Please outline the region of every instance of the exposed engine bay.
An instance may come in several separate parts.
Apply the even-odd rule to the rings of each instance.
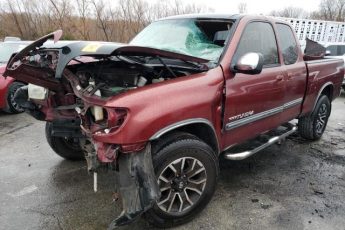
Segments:
[[[66,68],[76,75],[79,79],[81,87],[86,88],[91,85],[96,87],[101,93],[102,97],[110,97],[126,91],[147,85],[189,75],[207,70],[207,66],[195,63],[170,59],[165,59],[158,56],[151,57],[139,56],[132,56],[128,57],[124,56],[96,57],[88,56],[79,56],[72,59],[70,63]],[[12,69],[14,70],[21,65],[25,64],[34,68],[44,69],[53,81],[53,76],[58,67],[57,64],[59,60],[59,53],[56,51],[43,50],[45,51],[38,51],[13,64]]]
[[[80,86],[89,91],[88,87],[92,88],[96,95],[106,98],[131,90],[148,85],[176,78],[190,75],[196,72],[197,70],[186,67],[170,67],[165,64],[156,63],[156,59],[164,61],[160,57],[141,58],[147,62],[145,64],[133,61],[130,59],[123,57],[112,57],[107,60],[101,60],[90,63],[79,63],[68,68],[78,76],[80,82]],[[151,64],[146,64],[150,62],[154,62]]]

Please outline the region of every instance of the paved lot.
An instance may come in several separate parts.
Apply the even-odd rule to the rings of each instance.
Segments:
[[[214,198],[205,210],[192,222],[175,229],[336,229],[345,230],[345,93],[333,103],[333,110],[328,127],[322,140],[315,142],[305,142],[296,135],[290,138],[280,146],[273,146],[242,162],[229,162],[221,159],[221,177]],[[44,135],[44,123],[35,120],[24,114],[9,116],[0,112],[0,229],[106,229],[108,223],[121,212],[121,203],[112,203],[113,178],[111,173],[102,175],[99,184],[100,191],[95,194],[92,190],[92,177],[87,174],[85,164],[81,162],[68,162],[55,155],[46,143]],[[151,229],[141,220],[131,226],[122,229]]]

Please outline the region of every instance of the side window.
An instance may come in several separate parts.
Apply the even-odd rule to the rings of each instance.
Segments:
[[[247,53],[251,52],[260,53],[264,56],[264,67],[274,66],[279,64],[278,50],[276,40],[272,26],[268,23],[264,22],[250,22],[246,27],[241,37],[235,56],[235,63],[242,56]]]
[[[327,51],[330,51],[330,56],[337,56],[338,55],[337,46],[336,45],[332,45],[327,47]]]
[[[296,62],[298,58],[298,46],[292,31],[290,27],[288,25],[282,24],[277,24],[277,33],[279,40],[281,48],[284,61],[285,64],[288,65],[296,63]]]
[[[343,56],[345,53],[345,46],[343,45],[330,45],[332,46],[328,46],[327,49],[327,50],[331,52],[330,56]]]

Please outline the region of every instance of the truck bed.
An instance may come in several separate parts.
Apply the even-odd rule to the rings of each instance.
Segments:
[[[320,60],[306,61],[306,65],[308,74],[307,81],[307,87],[306,92],[304,97],[304,101],[301,115],[304,115],[312,111],[316,103],[320,93],[329,85],[332,90],[329,92],[331,100],[335,99],[340,93],[343,77],[343,73],[344,65],[343,60],[339,59],[318,59]]]

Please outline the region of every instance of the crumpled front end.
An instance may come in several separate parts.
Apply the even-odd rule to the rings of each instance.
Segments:
[[[144,212],[151,208],[159,198],[160,194],[155,175],[153,169],[151,153],[151,145],[147,143],[147,146],[141,151],[137,153],[120,154],[118,158],[118,167],[116,171],[116,182],[119,194],[121,194],[123,209],[123,211],[119,217],[113,221],[109,227],[111,229],[131,223]]]
[[[106,146],[100,147],[98,143],[94,145],[90,142],[84,145],[85,155],[88,167],[88,171],[94,174],[95,178],[95,189],[97,192],[97,174],[100,169],[105,167],[115,170],[115,174],[116,194],[118,194],[122,201],[123,211],[117,218],[113,220],[108,229],[113,229],[117,227],[129,224],[139,218],[143,213],[151,208],[160,197],[160,193],[154,171],[152,162],[151,151],[151,146],[148,142],[142,151],[127,153],[119,152],[119,147],[113,144],[101,144]]]
[[[88,171],[94,175],[94,190],[97,191],[97,174],[101,168],[112,169],[116,171],[116,183],[117,191],[122,198],[123,210],[122,214],[111,223],[112,228],[130,223],[151,207],[159,199],[160,193],[152,164],[151,147],[149,140],[139,135],[142,129],[138,129],[137,124],[152,125],[154,121],[148,116],[142,121],[134,116],[143,111],[146,101],[133,92],[144,92],[149,89],[158,88],[171,80],[178,82],[180,78],[207,71],[207,60],[162,50],[115,43],[91,42],[83,41],[52,43],[44,43],[49,39],[57,40],[62,36],[62,31],[57,31],[34,42],[12,57],[6,68],[5,76],[12,76],[18,80],[29,83],[26,87],[21,88],[15,95],[16,100],[29,113],[37,119],[52,122],[54,127],[60,130],[52,130],[62,137],[78,138],[86,159],[88,167]],[[79,132],[75,132],[76,123],[81,126]],[[157,89],[154,98],[160,97]],[[122,99],[122,103],[117,102]],[[126,126],[126,132],[123,131]]]

